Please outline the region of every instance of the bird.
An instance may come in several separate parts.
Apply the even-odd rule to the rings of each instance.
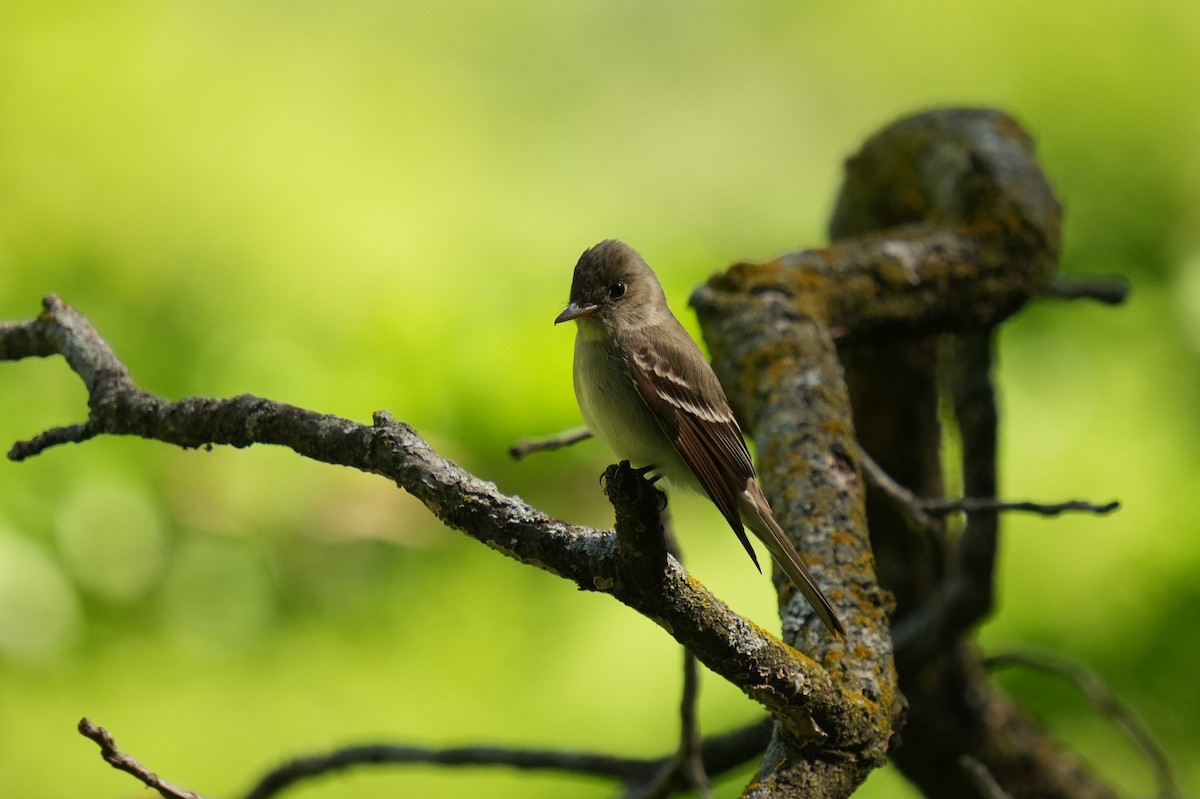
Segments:
[[[574,269],[568,305],[555,319],[555,325],[572,320],[577,324],[573,363],[573,382],[578,405],[588,429],[618,458],[648,469],[672,487],[704,494],[716,505],[761,573],[757,557],[744,529],[753,531],[830,631],[844,638],[845,628],[779,524],[761,488],[740,427],[713,368],[670,309],[665,294],[654,272],[632,246],[610,238],[584,251]]]

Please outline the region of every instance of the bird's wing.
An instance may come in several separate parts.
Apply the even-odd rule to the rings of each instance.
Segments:
[[[676,448],[704,490],[726,519],[761,572],[761,567],[745,533],[738,509],[738,499],[755,475],[751,458],[733,413],[715,376],[701,357],[706,374],[686,374],[679,365],[687,361],[661,344],[653,347],[644,337],[628,348],[630,372],[643,399],[660,419]],[[686,343],[695,347],[689,338]]]

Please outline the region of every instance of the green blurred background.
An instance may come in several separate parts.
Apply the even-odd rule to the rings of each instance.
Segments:
[[[1200,794],[1198,519],[1200,288],[1200,5],[1186,2],[1032,2],[691,3],[83,2],[6,3],[0,14],[0,319],[29,319],[52,290],[90,316],[145,387],[172,397],[250,392],[363,421],[386,407],[467,468],[563,519],[606,527],[612,520],[596,482],[607,457],[595,443],[513,464],[507,445],[579,424],[568,372],[573,331],[553,328],[578,252],[605,236],[631,241],[658,270],[681,317],[691,288],[731,262],[821,244],[844,157],[896,116],[940,104],[991,104],[1013,112],[1037,137],[1044,165],[1066,207],[1064,271],[1129,275],[1134,299],[1124,310],[1043,301],[1004,330],[1001,359],[1004,487],[1013,498],[1123,500],[1113,518],[1007,519],[999,613],[981,632],[987,650],[1037,646],[1093,666],[1143,716],[1171,754],[1188,793]],[[213,797],[233,797],[269,766],[296,753],[374,739],[436,745],[483,742],[653,754],[673,746],[680,654],[662,631],[612,601],[506,559],[434,523],[423,507],[382,480],[304,461],[283,450],[184,452],[147,441],[103,439],[0,466],[0,796],[135,796],[136,783],[106,766],[72,727],[86,713],[164,777]],[[608,785],[566,777],[413,768],[321,780],[292,795],[608,796]],[[1002,682],[1118,786],[1145,795],[1149,771],[1071,689],[1039,675],[1005,674]],[[683,497],[673,507],[693,571],[740,611],[770,624],[773,599],[708,505]],[[0,441],[8,442],[84,417],[81,385],[56,359],[0,365]],[[730,729],[758,716],[741,694],[708,678],[701,707],[707,731]],[[901,778],[886,769],[867,782],[863,796],[913,796]],[[745,772],[718,786],[734,796]]]

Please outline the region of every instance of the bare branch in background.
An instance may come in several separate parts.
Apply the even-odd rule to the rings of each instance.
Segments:
[[[531,771],[551,771],[614,779],[631,791],[643,790],[676,761],[677,754],[647,759],[622,757],[583,752],[480,746],[446,748],[442,749],[399,745],[371,744],[341,748],[325,753],[297,757],[271,770],[245,795],[243,799],[271,799],[295,784],[325,775],[377,766],[420,764],[462,767],[507,767]],[[751,725],[704,741],[700,753],[709,773],[719,775],[738,767],[760,755],[767,745],[771,727],[768,718]],[[686,789],[688,784],[681,780],[668,786],[676,792]]]
[[[1075,686],[1100,714],[1111,721],[1130,741],[1150,766],[1158,787],[1158,799],[1180,799],[1182,795],[1170,763],[1163,749],[1136,713],[1116,695],[1110,687],[1091,669],[1047,654],[1021,651],[996,653],[985,658],[984,664],[993,670],[1008,667],[1023,667],[1061,677]]]
[[[1099,504],[1083,500],[1073,500],[1055,503],[1043,503],[1027,501],[1010,501],[992,498],[966,497],[968,498],[940,500],[933,499],[920,501],[919,505],[926,513],[934,515],[945,515],[957,512],[968,513],[1027,512],[1042,516],[1053,517],[1068,512],[1079,512],[1100,515],[1106,515],[1120,508],[1120,501],[1115,501]]]
[[[969,755],[963,755],[960,760],[961,767],[977,790],[982,799],[1012,799],[1008,793],[1002,789],[985,765],[977,759]]]
[[[521,460],[531,454],[538,452],[557,450],[577,443],[592,437],[590,432],[585,428],[566,431],[555,436],[542,439],[535,439],[519,442],[509,449],[509,455],[515,460]]]
[[[97,744],[100,748],[103,759],[115,768],[132,775],[148,787],[158,792],[163,799],[204,799],[200,795],[177,787],[159,777],[141,764],[134,758],[121,751],[110,733],[104,728],[95,724],[85,717],[81,719],[77,726],[79,732]]]
[[[864,450],[860,454],[863,473],[871,487],[881,492],[908,518],[916,530],[931,530],[935,525],[934,518],[959,512],[968,513],[1027,512],[1042,516],[1053,517],[1068,512],[1077,512],[1105,515],[1119,509],[1120,503],[1116,501],[1100,504],[1082,500],[1072,500],[1055,503],[1005,500],[988,497],[969,497],[957,499],[935,498],[920,498],[892,478]]]
[[[1127,300],[1130,289],[1128,280],[1122,277],[1105,277],[1057,275],[1049,281],[1043,290],[1042,296],[1060,299],[1087,299],[1114,306],[1122,304]]]

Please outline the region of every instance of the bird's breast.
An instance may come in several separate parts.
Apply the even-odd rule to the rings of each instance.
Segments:
[[[681,487],[692,488],[695,479],[669,437],[664,426],[641,396],[630,373],[628,364],[622,354],[603,343],[578,335],[576,341],[574,368],[574,383],[578,404],[587,427],[618,459],[627,460],[636,467],[653,465],[659,474]]]

